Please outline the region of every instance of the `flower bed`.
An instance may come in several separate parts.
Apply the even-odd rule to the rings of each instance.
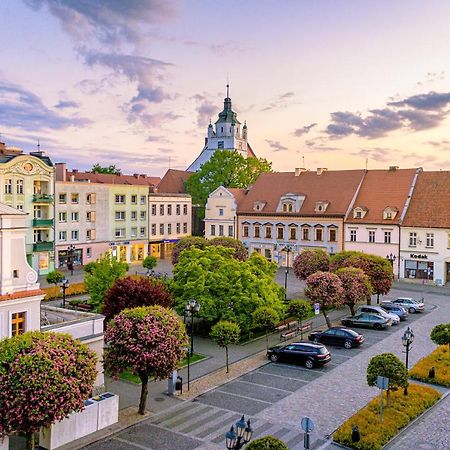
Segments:
[[[450,362],[448,344],[440,346],[427,356],[421,359],[410,371],[410,376],[415,379],[445,386],[450,387]],[[435,374],[434,378],[429,378],[429,371],[433,366],[435,369]]]
[[[87,293],[86,288],[84,282],[76,283],[70,284],[66,291],[66,297],[85,294]],[[44,300],[50,300],[58,298],[62,298],[62,292],[60,286],[51,286],[43,289],[46,293]]]
[[[383,400],[383,424],[380,424],[380,400],[379,395],[369,402],[366,407],[360,410],[337,429],[333,436],[334,441],[353,449],[364,450],[378,450],[396,435],[399,431],[410,423],[415,418],[436,403],[441,396],[440,393],[431,387],[414,384],[410,384],[408,388],[408,395],[404,396],[403,389],[391,392],[391,405],[386,408],[386,393],[384,393]],[[351,435],[353,426],[358,426],[362,440],[356,443],[352,443]]]

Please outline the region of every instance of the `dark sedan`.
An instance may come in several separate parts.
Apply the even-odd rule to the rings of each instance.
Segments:
[[[364,341],[364,336],[351,329],[344,327],[333,327],[323,331],[312,332],[308,337],[310,341],[324,343],[322,344],[343,346],[348,349],[361,345]]]
[[[310,369],[316,366],[321,366],[327,363],[331,360],[331,355],[328,350],[323,344],[304,342],[301,342],[270,348],[267,353],[268,358],[273,362],[286,362],[296,364],[304,364],[309,369]]]
[[[391,319],[380,316],[375,314],[367,313],[361,313],[354,316],[348,316],[341,320],[343,326],[352,326],[373,328],[379,330],[384,329],[392,325]]]

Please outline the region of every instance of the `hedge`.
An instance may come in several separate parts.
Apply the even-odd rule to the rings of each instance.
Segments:
[[[427,356],[421,359],[410,371],[410,377],[422,381],[429,382],[445,386],[450,387],[450,362],[448,344],[440,346]],[[433,366],[435,369],[435,378],[428,378],[429,371]]]
[[[414,384],[410,384],[408,388],[408,395],[404,396],[403,389],[391,392],[391,406],[386,408],[386,395],[384,392],[383,405],[383,424],[380,424],[380,400],[379,395],[369,402],[367,406],[360,410],[343,424],[338,429],[333,435],[333,440],[338,443],[353,449],[362,450],[379,450],[403,428],[407,425],[415,418],[436,403],[441,396],[439,392],[431,387]],[[358,426],[362,440],[356,443],[352,443],[351,435],[353,426]]]
[[[76,283],[70,284],[66,291],[66,297],[85,294],[87,293],[84,282]],[[60,286],[51,286],[53,287],[42,288],[46,293],[44,300],[50,300],[60,298],[62,298],[62,291]]]

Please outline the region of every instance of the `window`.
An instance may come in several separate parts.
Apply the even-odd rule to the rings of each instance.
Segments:
[[[390,211],[386,211],[385,214],[385,219],[387,219],[391,220],[392,218],[392,212]]]
[[[167,215],[172,215],[172,205],[168,204],[170,205],[167,205]]]
[[[133,194],[132,196],[131,194],[131,204],[132,204],[136,205],[137,203],[137,195]]]
[[[255,225],[254,228],[254,238],[260,238],[261,236],[260,231],[260,227],[259,225]]]
[[[90,211],[86,213],[86,216],[87,222],[95,222],[96,216],[96,212],[94,211]]]
[[[277,239],[284,239],[284,227],[282,226],[277,226]]]
[[[14,269],[13,272],[13,278],[19,278],[19,271],[16,269]]]
[[[360,210],[356,210],[354,216],[356,218],[362,218],[362,211]]]
[[[434,246],[434,233],[427,233],[426,236],[426,247],[433,248]]]
[[[390,244],[391,242],[391,231],[385,231],[384,234],[384,243]]]
[[[411,247],[415,247],[417,244],[417,233],[415,232],[410,232],[409,235],[409,246]]]
[[[137,237],[137,227],[133,227],[131,228],[131,232],[130,236],[133,237]]]
[[[71,218],[72,222],[78,222],[79,220],[79,212],[72,212],[71,214]]]
[[[125,204],[125,195],[121,194],[116,194],[115,197],[115,203],[118,204]]]
[[[267,239],[271,239],[272,237],[272,225],[271,227],[270,225],[265,227],[265,238]]]
[[[132,221],[136,221],[137,219],[137,211],[131,211],[131,219]]]
[[[228,227],[228,235],[229,237],[233,237],[234,233],[233,234],[234,229],[233,231],[233,227],[234,226],[230,225]]]
[[[172,234],[172,224],[169,223],[167,226],[167,234],[170,235]]]
[[[224,234],[224,227],[223,225],[219,225],[219,236],[223,236]]]
[[[292,203],[283,203],[282,208],[284,213],[285,212],[291,212],[293,211],[293,207]]]
[[[16,336],[25,333],[25,324],[26,312],[20,312],[16,313],[12,313],[11,316],[11,336]]]
[[[145,195],[141,195],[140,198],[140,203],[141,205],[145,205],[146,203],[146,197]]]
[[[176,206],[176,215],[180,215],[181,211],[181,206],[182,205],[178,204]]]
[[[188,214],[188,206],[189,205],[185,204],[183,206],[183,214],[186,215]]]
[[[350,241],[352,242],[356,242],[357,238],[357,230],[350,230]]]
[[[34,219],[42,219],[43,217],[43,210],[41,206],[34,206],[33,211],[34,215]]]
[[[142,220],[146,220],[146,211],[141,211],[140,214],[140,219]]]
[[[297,240],[297,228],[295,227],[290,227],[289,230],[289,239],[292,240]]]
[[[369,243],[375,243],[375,232],[374,230],[370,230],[368,231]]]
[[[71,239],[74,241],[78,241],[79,237],[79,231],[77,230],[72,230],[71,235]]]
[[[321,227],[317,227],[316,229],[315,227],[315,240],[318,241],[323,241],[323,229]]]
[[[67,231],[59,231],[59,240],[62,241],[66,241],[67,239]]]
[[[450,233],[448,233],[448,237],[447,248],[450,248]]]
[[[216,234],[216,227],[215,225],[211,225],[210,230],[211,236],[215,236]]]
[[[60,193],[59,196],[59,203],[61,204],[65,204],[67,201],[67,194],[65,193]]]
[[[96,203],[96,194],[94,193],[90,193],[86,195],[86,203],[91,205]]]
[[[79,202],[79,194],[77,193],[72,193],[71,196],[71,203],[74,204],[78,204]]]
[[[244,225],[243,228],[243,237],[249,237],[249,227],[248,225]]]
[[[336,242],[337,240],[337,230],[333,228],[329,229],[329,241],[332,242]]]
[[[90,229],[86,230],[86,239],[89,240],[94,240],[96,237],[96,230],[94,229]]]
[[[145,237],[146,235],[146,227],[140,227],[140,237]]]
[[[16,207],[18,210],[23,211],[23,206],[25,205],[21,204],[17,204]]]
[[[307,227],[302,227],[302,240],[307,241],[311,240],[310,239],[310,230],[309,226],[305,226]]]
[[[5,194],[12,194],[12,179],[6,179],[5,182]]]
[[[62,223],[67,222],[67,213],[65,212],[59,212],[58,218],[59,216],[59,222]]]
[[[151,233],[154,237],[156,234],[156,224],[152,224],[151,227]]]
[[[187,223],[183,223],[183,233],[187,233],[188,231],[188,225]]]
[[[180,223],[177,223],[176,226],[176,232],[178,235],[181,231],[181,227]]]
[[[92,249],[91,247],[87,247],[86,250],[86,256],[87,258],[91,258],[92,256]]]
[[[223,149],[224,147],[224,141],[218,141],[218,149]],[[221,127],[222,129],[222,133],[223,131],[223,127]]]
[[[264,256],[270,261],[272,260],[272,256],[271,251],[270,249],[265,249],[265,253],[264,251],[265,255]]]
[[[162,203],[160,206],[160,214],[161,216],[164,215],[164,206]]]
[[[125,220],[125,211],[116,211],[115,214],[115,220],[117,221],[121,221]]]
[[[156,205],[152,204],[154,205],[151,205],[151,213],[153,216],[156,215],[157,208]]]
[[[164,224],[160,224],[159,228],[159,232],[162,236],[164,233]]]
[[[125,229],[123,228],[116,228],[115,231],[115,237],[125,237]]]
[[[16,182],[16,193],[19,194],[23,194],[24,192],[24,180],[22,179],[18,179]]]

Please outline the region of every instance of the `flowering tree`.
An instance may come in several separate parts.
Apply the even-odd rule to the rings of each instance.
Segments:
[[[33,331],[0,341],[0,437],[13,432],[25,433],[28,450],[34,449],[34,432],[66,417],[72,412],[84,410],[84,402],[92,391],[97,372],[96,367],[97,357],[87,346],[65,334]]]
[[[238,343],[240,335],[240,329],[239,325],[233,322],[224,320],[217,323],[217,324],[212,327],[210,335],[213,340],[221,347],[225,348],[226,360],[226,373],[230,372],[229,371],[228,356],[228,349],[229,345]]]
[[[241,241],[234,239],[230,237],[217,237],[208,241],[208,245],[215,246],[221,246],[234,249],[234,253],[232,255],[236,260],[245,261],[248,257],[248,252],[244,245],[243,245]]]
[[[325,309],[332,307],[340,307],[343,303],[344,292],[340,278],[335,274],[328,272],[316,272],[308,277],[306,280],[305,294],[312,303],[319,303],[321,309],[328,327],[331,328],[331,323]]]
[[[360,269],[351,267],[338,269],[335,273],[340,278],[344,292],[344,304],[348,306],[353,317],[355,314],[355,305],[370,296],[372,289],[368,276]]]
[[[142,386],[139,407],[139,413],[144,415],[148,391],[148,383],[150,376],[161,380],[169,377],[172,372],[176,369],[180,362],[184,358],[188,341],[184,326],[175,313],[161,306],[149,306],[123,310],[112,319],[105,334],[106,347],[104,353],[105,371],[114,377],[128,369],[140,378]]]
[[[112,287],[106,292],[104,299],[104,304],[102,312],[106,317],[108,321],[125,308],[132,308],[140,306],[146,306],[159,305],[165,307],[170,307],[173,301],[172,296],[165,283],[155,279],[150,279],[143,277],[129,277],[117,279]]]
[[[253,311],[252,316],[255,326],[264,330],[266,334],[266,348],[268,349],[268,332],[274,330],[280,320],[279,314],[272,307],[262,306]]]
[[[330,258],[327,252],[321,249],[311,250],[306,249],[301,252],[294,260],[293,269],[296,276],[300,279],[305,280],[312,274],[319,271],[325,272],[329,270]]]

